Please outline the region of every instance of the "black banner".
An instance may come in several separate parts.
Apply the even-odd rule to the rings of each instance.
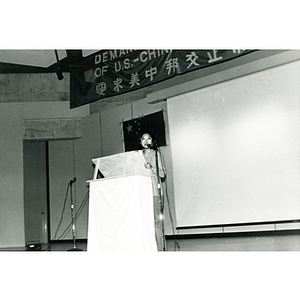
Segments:
[[[136,90],[149,85],[160,82],[178,75],[219,63],[235,58],[250,52],[250,50],[102,50],[72,65],[70,72],[70,88],[71,92],[70,105],[73,108],[109,97]]]

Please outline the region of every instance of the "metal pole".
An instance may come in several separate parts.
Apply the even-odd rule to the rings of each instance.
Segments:
[[[71,210],[72,228],[72,232],[73,244],[73,248],[68,250],[69,251],[82,251],[82,249],[80,249],[76,248],[76,244],[75,229],[75,208],[73,198],[72,187],[76,180],[76,177],[70,181],[70,186],[71,204]]]
[[[158,148],[154,149],[155,153],[156,165],[156,173],[158,185],[159,198],[161,211],[161,222],[163,238],[163,251],[167,250],[166,249],[165,237],[164,228],[164,223],[163,219],[164,219],[163,215],[164,205],[162,197],[161,184],[161,182],[159,174],[158,154]]]

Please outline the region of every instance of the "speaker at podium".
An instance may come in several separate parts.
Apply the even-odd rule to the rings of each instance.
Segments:
[[[90,186],[89,205],[88,236],[87,251],[157,251],[154,226],[153,197],[151,177],[151,170],[144,168],[144,161],[141,155],[138,151],[131,151],[104,157],[92,159],[95,166],[93,180],[88,181]],[[97,178],[99,171],[105,178]]]

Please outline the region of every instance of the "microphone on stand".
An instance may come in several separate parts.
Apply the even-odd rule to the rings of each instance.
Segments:
[[[150,148],[154,150],[157,150],[158,146],[157,147],[157,142],[156,141],[152,143],[151,144]]]
[[[82,249],[76,248],[76,244],[75,229],[75,207],[73,198],[72,187],[74,190],[74,186],[71,185],[76,182],[76,177],[75,177],[69,182],[71,195],[70,194],[71,200],[71,206],[70,204],[71,210],[72,228],[73,246],[74,247],[68,250],[69,251],[82,251]]]
[[[156,141],[152,142],[153,141],[148,140],[146,144],[150,149],[157,150],[157,142]]]
[[[72,180],[71,179],[69,183],[70,185],[74,183],[75,183],[76,179],[76,177],[75,176]]]

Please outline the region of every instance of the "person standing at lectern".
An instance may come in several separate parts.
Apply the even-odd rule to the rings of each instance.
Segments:
[[[166,174],[165,168],[163,164],[161,156],[155,145],[151,134],[147,133],[143,133],[139,141],[140,145],[139,148],[139,152],[142,156],[145,162],[144,167],[151,170],[151,177],[153,193],[153,197],[155,230],[155,235],[157,247],[158,251],[165,251],[165,240],[163,226],[163,208],[164,204],[162,191],[161,184],[161,179],[165,178]],[[156,170],[158,165],[158,171]]]

